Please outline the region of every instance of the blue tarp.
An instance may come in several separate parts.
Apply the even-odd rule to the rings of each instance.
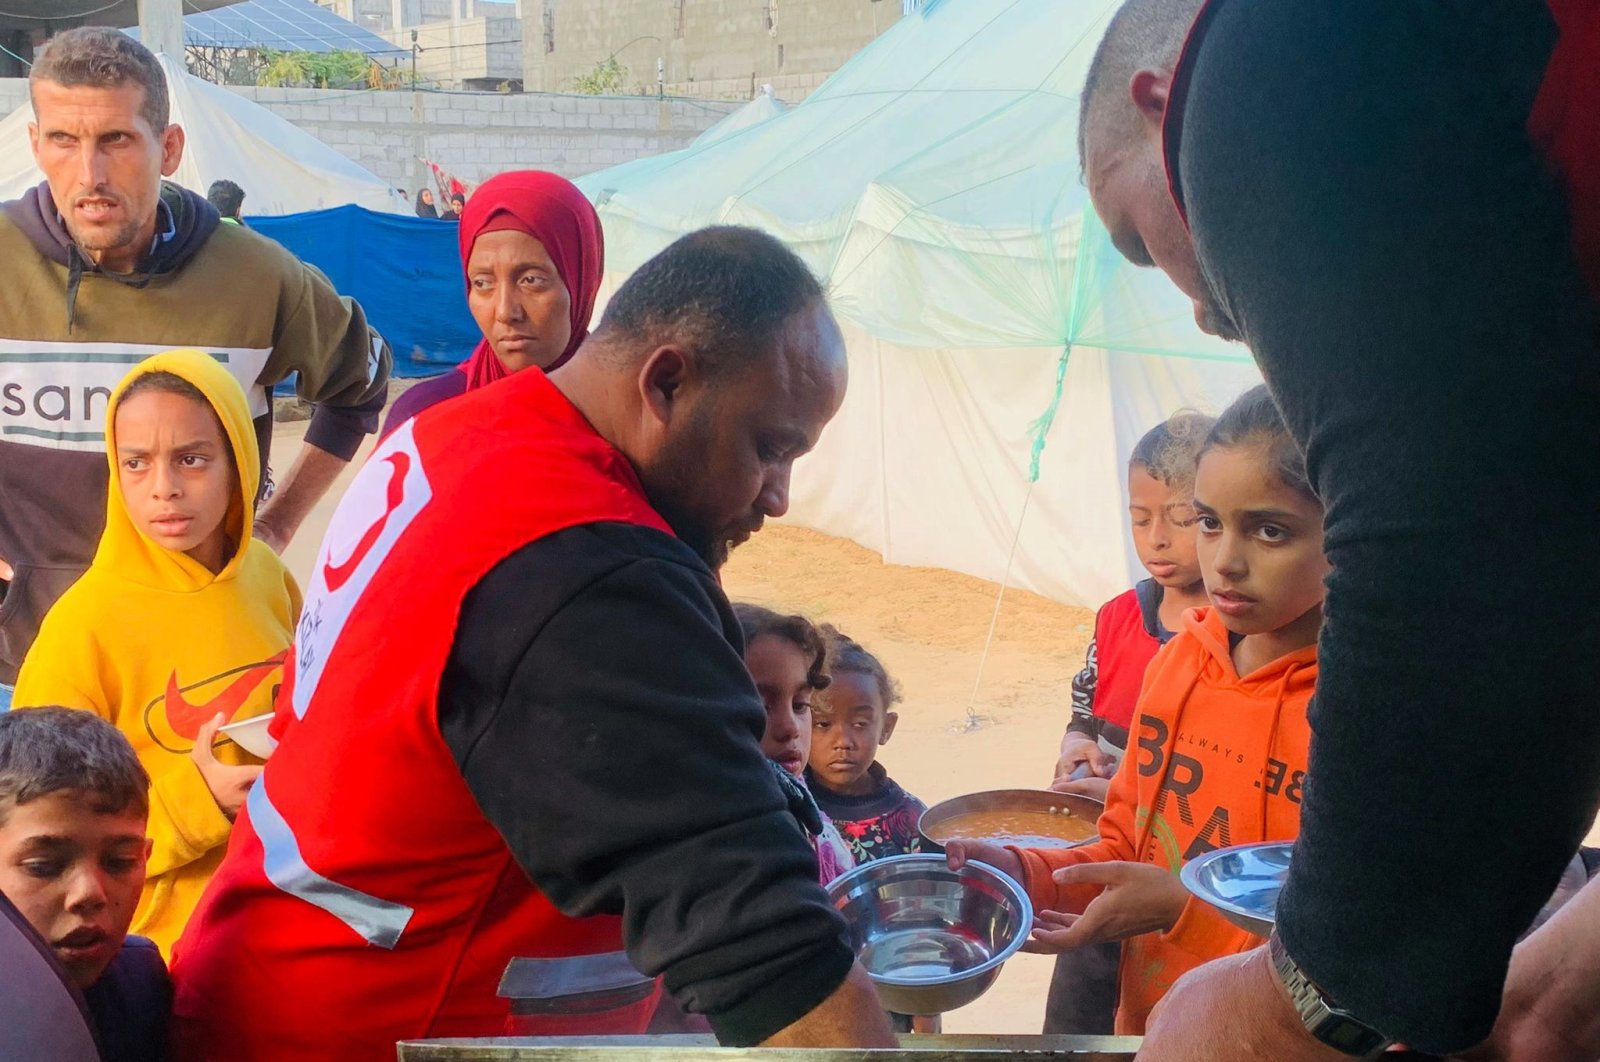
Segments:
[[[327,210],[272,217],[248,217],[245,222],[258,233],[275,240],[327,275],[339,292],[360,302],[370,323],[385,337],[393,351],[395,376],[434,376],[468,357],[482,336],[467,310],[456,223],[375,212],[352,204]]]

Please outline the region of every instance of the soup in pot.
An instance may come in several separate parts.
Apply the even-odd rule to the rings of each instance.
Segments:
[[[938,825],[934,839],[941,845],[953,840],[984,841],[996,844],[1032,848],[1062,848],[1074,846],[1095,837],[1097,830],[1097,821],[1074,815],[1069,809],[1063,807],[1056,810],[1031,809],[970,811],[956,816]]]

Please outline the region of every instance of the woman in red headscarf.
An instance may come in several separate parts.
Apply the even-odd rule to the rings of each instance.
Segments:
[[[467,202],[460,226],[460,250],[465,272],[468,306],[484,337],[469,360],[455,370],[412,387],[396,400],[384,422],[384,436],[427,407],[529,367],[550,370],[568,359],[585,339],[603,271],[603,240],[600,222],[592,205],[569,180],[542,171],[513,171],[497,175],[482,184]]]

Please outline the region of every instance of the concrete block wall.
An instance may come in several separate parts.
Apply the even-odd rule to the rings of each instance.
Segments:
[[[572,178],[632,159],[682,148],[739,105],[707,101],[580,97],[545,94],[402,92],[334,93],[320,90],[247,88],[233,90],[257,101],[396,186],[414,190],[422,185],[424,168],[419,158],[431,160],[465,180],[474,182],[508,168],[541,168]]]
[[[627,86],[648,91],[655,86],[657,58],[663,59],[665,80],[679,95],[750,98],[750,86],[793,78],[778,93],[781,99],[798,99],[815,86],[810,76],[831,74],[901,17],[901,5],[893,0],[604,0],[521,0],[526,88],[560,92],[612,54],[626,68]]]
[[[248,87],[231,90],[262,105],[394,185],[414,191],[423,183],[422,157],[473,183],[508,168],[540,168],[572,178],[632,159],[684,148],[698,135],[740,105],[736,102],[531,94],[349,91]],[[0,113],[7,113],[28,99],[25,79],[0,79]]]

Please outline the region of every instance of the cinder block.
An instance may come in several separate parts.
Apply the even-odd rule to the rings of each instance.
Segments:
[[[357,119],[364,123],[387,123],[390,119],[390,112],[384,108],[364,106],[357,108]]]

